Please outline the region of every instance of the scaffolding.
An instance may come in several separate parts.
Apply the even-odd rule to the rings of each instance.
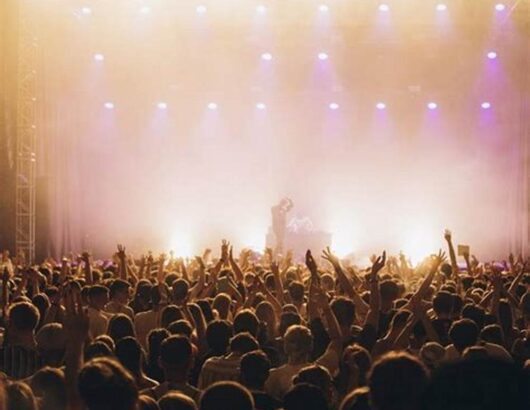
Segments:
[[[34,23],[34,8],[30,0],[19,0],[18,5],[18,56],[17,79],[17,120],[16,165],[16,187],[15,210],[16,214],[15,229],[15,244],[17,253],[24,252],[28,262],[33,263],[35,255],[36,196],[36,150],[37,146],[36,113],[36,88],[37,38],[36,27]]]

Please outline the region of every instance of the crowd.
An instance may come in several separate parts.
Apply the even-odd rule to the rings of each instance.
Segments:
[[[278,255],[268,248],[262,255],[245,249],[235,256],[229,242],[223,241],[218,256],[210,250],[190,260],[167,255],[132,257],[121,244],[110,261],[94,261],[88,252],[57,261],[50,258],[37,266],[27,265],[22,254],[12,258],[7,251],[2,254],[2,346],[0,352],[0,410],[196,410],[311,410],[530,409],[530,261],[510,256],[506,262],[481,262],[467,253],[459,267],[450,232],[446,232],[447,253],[441,250],[413,267],[404,254],[373,256],[369,267],[360,267],[340,259],[328,249],[324,250],[318,264],[309,250],[301,264],[289,253]]]

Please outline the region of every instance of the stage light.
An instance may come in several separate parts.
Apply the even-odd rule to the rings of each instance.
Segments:
[[[319,11],[324,13],[329,11],[329,7],[327,5],[323,4],[319,5]]]
[[[87,15],[91,15],[92,13],[92,9],[89,7],[85,7],[87,6],[81,8],[81,10],[82,14]]]
[[[388,12],[390,9],[389,5],[385,4],[380,4],[378,8],[380,10],[378,11],[384,12]]]
[[[199,14],[203,14],[207,12],[207,10],[206,6],[202,5],[200,5],[196,7],[196,12]]]
[[[207,106],[209,110],[216,110],[218,107],[217,103],[213,102],[210,102]]]
[[[272,59],[272,54],[268,53],[264,53],[261,55],[261,59],[267,61],[273,60]]]
[[[491,103],[489,102],[483,102],[481,105],[482,109],[487,109],[491,108]]]
[[[94,57],[94,60],[99,62],[104,61],[105,58],[103,54],[99,53],[95,53],[97,54],[94,54],[93,59]]]
[[[436,10],[439,11],[446,11],[447,9],[447,5],[442,3],[438,4],[437,3]]]
[[[266,6],[262,5],[258,5],[256,8],[256,11],[260,14],[265,14],[267,10]]]
[[[164,110],[167,109],[168,106],[167,103],[163,102],[159,102],[157,105],[157,106],[160,110]]]
[[[322,60],[323,61],[328,59],[328,54],[324,52],[320,52],[318,55],[318,59]]]
[[[334,102],[333,102],[328,105],[328,107],[332,110],[337,110],[339,108],[339,104]]]
[[[491,60],[496,59],[497,57],[497,53],[493,51],[491,51],[487,53],[487,57]]]
[[[115,107],[114,103],[110,102],[105,102],[104,105],[105,108],[111,110],[115,108]]]
[[[151,12],[151,8],[148,6],[143,6],[142,8],[141,6],[140,13],[145,14],[149,14]]]
[[[503,11],[507,8],[506,7],[504,4],[500,3],[499,3],[495,5],[495,10],[498,11]]]
[[[379,102],[376,104],[376,108],[379,110],[384,110],[386,108],[386,104],[382,102]]]
[[[261,102],[260,102],[256,104],[256,108],[260,110],[265,110],[266,108],[266,104],[265,104]]]
[[[427,105],[427,107],[431,110],[435,110],[438,106],[435,102],[429,102]]]

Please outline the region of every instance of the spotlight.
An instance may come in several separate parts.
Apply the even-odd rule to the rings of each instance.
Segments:
[[[104,105],[105,108],[110,110],[114,109],[115,106],[114,103],[110,102],[105,102]]]
[[[482,109],[486,109],[484,110],[491,108],[491,106],[490,102],[483,102],[481,105]]]
[[[148,6],[143,6],[142,8],[141,6],[140,13],[145,14],[149,14],[151,12],[151,8]]]
[[[431,110],[435,110],[438,106],[435,102],[429,102],[427,105],[427,107]]]
[[[378,11],[384,12],[388,12],[390,9],[389,5],[385,4],[380,4],[378,8],[380,10]]]
[[[266,6],[262,5],[258,5],[256,8],[256,11],[260,14],[265,14],[267,10]]]
[[[329,11],[329,7],[327,5],[323,4],[319,5],[319,11],[324,13]]]
[[[498,11],[503,11],[507,8],[506,7],[504,4],[500,3],[499,3],[495,5],[495,10]]]
[[[81,8],[81,13],[85,15],[91,15],[92,13],[92,9],[90,7],[86,7],[86,6]]]
[[[163,102],[159,102],[157,105],[157,106],[160,110],[164,110],[167,109],[168,106],[167,103]]]
[[[379,102],[376,104],[376,108],[379,110],[384,110],[386,108],[386,104],[382,102]]]
[[[210,102],[207,106],[208,109],[211,110],[216,110],[218,107],[217,103],[213,102]]]
[[[497,53],[493,51],[491,51],[487,53],[487,57],[491,60],[496,59],[497,57]]]
[[[264,53],[261,55],[261,59],[267,61],[273,60],[272,59],[272,54],[268,53]]]
[[[202,5],[200,5],[196,7],[196,12],[199,14],[203,14],[207,12],[207,10],[206,6]]]
[[[327,106],[332,110],[337,110],[339,108],[339,104],[338,104],[334,102],[331,103]]]
[[[97,54],[94,54],[93,59],[94,57],[94,60],[99,62],[104,61],[105,58],[103,54],[99,53],[95,53]]]
[[[266,104],[265,104],[261,102],[260,102],[256,104],[256,108],[260,110],[265,110],[266,108]]]
[[[318,59],[322,60],[323,61],[328,59],[328,54],[324,52],[320,52],[318,55]]]
[[[442,3],[438,4],[437,3],[436,10],[439,11],[446,11],[447,9],[447,5]]]

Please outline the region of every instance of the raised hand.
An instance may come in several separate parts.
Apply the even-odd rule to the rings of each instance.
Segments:
[[[229,258],[229,250],[230,242],[225,239],[222,240],[221,251],[221,259],[223,262],[224,263],[228,262]]]
[[[205,270],[205,264],[203,258],[200,256],[195,256],[195,259],[200,269],[203,271]]]
[[[125,248],[123,245],[119,244],[118,243],[117,248],[118,250],[117,255],[120,260],[121,261],[125,261],[126,257]]]
[[[382,255],[377,257],[375,261],[374,261],[372,265],[371,272],[372,279],[378,278],[377,277],[377,275],[380,270],[385,266],[386,262],[386,251],[383,251]]]
[[[318,268],[316,263],[314,259],[310,250],[307,250],[305,257],[305,260],[307,268],[308,268],[312,275],[317,275],[318,273]]]
[[[435,265],[438,267],[447,259],[446,253],[440,249],[438,253],[439,254],[433,255],[432,259]]]
[[[445,229],[444,233],[444,237],[446,241],[451,241],[452,239],[452,233],[449,229]]]
[[[329,246],[324,250],[323,251],[322,258],[326,260],[336,269],[340,267],[340,262],[338,257],[332,253]]]
[[[79,291],[72,287],[68,287],[65,296],[65,304],[66,310],[64,320],[64,326],[69,343],[73,343],[78,346],[80,346],[84,343],[88,336],[89,330],[89,319],[87,311],[83,308],[81,300],[81,295]]]
[[[279,275],[279,264],[278,262],[273,260],[272,262],[271,260],[271,264],[270,266],[271,270],[274,275]]]

